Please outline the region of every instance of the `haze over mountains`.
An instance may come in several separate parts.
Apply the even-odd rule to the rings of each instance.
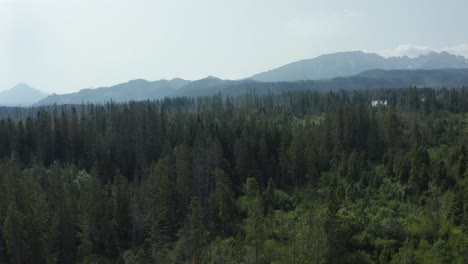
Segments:
[[[192,81],[180,79],[150,81],[139,79],[108,87],[103,87],[95,89],[84,89],[74,93],[60,95],[54,94],[47,97],[41,92],[22,84],[8,91],[0,93],[0,105],[26,105],[35,103],[39,105],[60,104],[102,103],[108,101],[153,100],[167,97],[188,96],[192,97],[212,95],[219,93],[226,95],[237,95],[251,91],[258,93],[275,92],[298,89],[356,89],[405,87],[410,85],[438,87],[454,87],[468,85],[468,60],[461,56],[456,56],[445,52],[437,53],[433,52],[415,58],[403,57],[395,57],[385,58],[374,53],[367,53],[360,51],[351,51],[322,55],[313,59],[303,60],[285,65],[272,70],[254,75],[250,78],[239,80],[224,80],[211,76],[200,80]]]
[[[205,85],[206,79],[195,81],[177,91],[173,96],[207,96],[214,95],[219,93],[228,96],[234,96],[254,91],[258,94],[275,93],[294,90],[334,90],[339,89],[348,90],[378,88],[398,88],[411,86],[440,88],[441,87],[460,87],[464,85],[468,85],[468,69],[436,69],[432,70],[369,70],[353,76],[347,77],[337,77],[332,79],[314,80],[306,80],[291,82],[261,82],[249,79],[234,81],[229,81],[218,79],[218,81],[210,80],[211,84],[210,86]]]
[[[24,106],[33,104],[46,97],[48,94],[36,89],[31,87],[23,83],[21,83],[8,90],[0,92],[0,105],[4,105],[17,106],[19,105]]]
[[[183,96],[194,97],[221,94],[227,96],[234,96],[244,94],[253,91],[258,94],[273,93],[295,90],[332,90],[341,89],[345,90],[379,88],[400,88],[412,85],[420,87],[459,87],[468,85],[468,69],[435,69],[433,70],[371,70],[349,77],[337,77],[332,79],[316,80],[307,80],[291,82],[261,82],[249,79],[232,81],[210,77],[192,82],[188,81],[187,85],[178,88],[171,86],[158,86],[161,81],[151,82],[144,80],[136,80],[110,87],[81,91],[77,93],[61,95],[52,95],[37,103],[37,105],[95,103],[103,103],[112,100],[117,102],[135,100],[152,100],[167,97],[178,97]]]
[[[377,69],[389,70],[400,69],[405,69],[409,70],[416,69],[434,69],[457,68],[468,68],[468,60],[462,56],[458,56],[443,52],[440,53],[432,52],[426,55],[422,55],[415,58],[403,57],[394,57],[386,58],[374,53],[367,53],[360,51],[354,51],[350,52],[342,52],[322,55],[313,59],[303,60],[295,62],[261,73],[251,76],[250,79],[267,82],[286,81],[311,80],[330,79],[330,78],[351,76],[368,70]]]
[[[160,99],[171,95],[178,89],[190,83],[190,81],[176,78],[171,80],[148,81],[142,79],[132,80],[128,82],[109,87],[105,87],[94,89],[84,89],[79,91],[79,92],[61,95],[53,94],[42,100],[37,104],[44,105],[57,103],[61,104],[94,103],[103,103],[110,100],[119,101],[155,99]]]

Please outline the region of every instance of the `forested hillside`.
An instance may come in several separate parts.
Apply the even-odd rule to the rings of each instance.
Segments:
[[[408,88],[349,91],[296,91],[259,95],[249,93],[236,97],[213,96],[195,99],[179,98],[140,102],[53,106],[29,108],[0,108],[0,263],[468,263],[468,89],[425,89]],[[387,100],[387,105],[371,106],[372,100]]]
[[[459,87],[468,86],[468,69],[410,70],[371,70],[349,77],[339,77],[327,80],[313,80],[270,82],[260,82],[249,79],[237,80],[224,80],[211,76],[200,80],[190,81],[180,79],[162,80],[151,82],[144,80],[135,80],[109,87],[82,90],[76,93],[59,95],[53,94],[34,104],[38,106],[60,104],[101,104],[112,101],[117,102],[123,102],[143,100],[155,100],[170,97],[195,97],[220,95],[236,97],[250,93],[265,95],[272,93],[282,93],[290,91],[300,91],[309,90],[313,91],[346,90],[361,90],[377,88],[401,88],[410,86],[439,88],[446,87]]]

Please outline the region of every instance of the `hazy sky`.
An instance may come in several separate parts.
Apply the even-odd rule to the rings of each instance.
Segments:
[[[0,90],[7,89],[22,81],[47,92],[66,93],[89,87],[107,86],[138,78],[152,80],[177,77],[188,79],[197,79],[210,75],[233,79],[246,77],[297,60],[315,57],[324,53],[353,50],[373,51],[388,56],[406,54],[414,56],[429,50],[447,50],[468,57],[468,38],[466,13],[468,9],[468,1],[464,0],[361,1],[265,0],[193,0],[189,1],[173,0],[162,1],[152,0],[0,0]]]

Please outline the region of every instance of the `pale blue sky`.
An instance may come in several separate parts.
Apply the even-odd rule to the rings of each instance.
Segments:
[[[10,88],[19,82],[24,82],[50,93],[66,93],[89,87],[107,86],[138,78],[152,80],[177,77],[188,79],[197,79],[210,75],[233,79],[246,77],[297,60],[315,57],[324,53],[353,50],[361,50],[377,52],[386,56],[406,54],[415,55],[428,50],[445,50],[468,57],[468,38],[466,13],[468,9],[468,1],[443,0],[384,1],[368,0],[361,1],[263,0],[194,0],[190,1],[172,0],[162,1],[152,0],[0,0],[0,91]]]

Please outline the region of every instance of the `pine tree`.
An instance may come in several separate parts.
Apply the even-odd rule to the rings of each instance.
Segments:
[[[112,220],[115,221],[117,234],[119,243],[119,248],[127,248],[130,243],[130,232],[129,228],[130,224],[130,192],[129,187],[127,181],[118,170],[114,179],[114,183],[112,186]]]
[[[218,216],[221,222],[223,234],[229,234],[231,228],[231,224],[234,220],[236,211],[235,205],[234,194],[231,189],[229,179],[225,175],[224,171],[220,169],[216,169],[213,173],[216,178],[216,190],[214,194],[218,211]]]
[[[270,178],[266,189],[263,194],[263,203],[264,201],[263,207],[265,210],[265,214],[267,214],[269,210],[271,210],[275,209],[276,204],[275,189],[276,189],[275,184],[272,178]]]
[[[17,264],[26,263],[26,255],[28,251],[27,244],[28,234],[25,228],[24,223],[25,218],[23,214],[17,210],[15,202],[10,202],[5,219],[3,225],[3,234],[6,244],[9,257],[11,262]]]
[[[144,217],[145,235],[151,258],[153,263],[161,263],[162,254],[167,245],[167,243],[170,239],[171,228],[169,214],[172,203],[170,194],[172,190],[169,177],[169,158],[164,158],[159,161],[153,166],[144,186]]]
[[[244,221],[245,230],[246,234],[246,243],[249,247],[253,255],[247,255],[246,262],[254,261],[254,263],[259,263],[261,255],[261,245],[263,244],[264,236],[262,228],[263,216],[263,208],[262,206],[263,202],[259,193],[257,182],[254,178],[247,178],[245,190],[246,188],[245,204],[244,206],[247,211],[247,217]]]
[[[189,259],[191,263],[200,263],[201,258],[205,247],[208,243],[209,233],[206,229],[204,223],[204,213],[197,197],[193,197],[190,205],[189,228],[188,242],[189,244]]]

